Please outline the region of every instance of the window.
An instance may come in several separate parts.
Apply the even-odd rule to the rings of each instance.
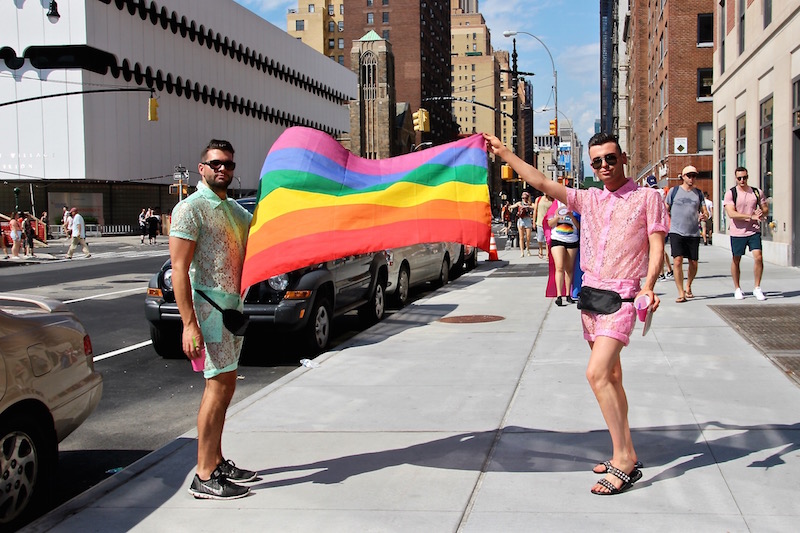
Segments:
[[[372,25],[374,24],[374,14],[372,13],[367,13],[367,24]]]
[[[389,23],[389,12],[382,12],[382,23],[386,24]]]
[[[707,152],[712,150],[712,138],[713,140],[712,126],[712,122],[697,123],[697,152]]]
[[[315,11],[315,4],[308,4],[308,13],[314,13]]]
[[[389,0],[382,0],[382,5],[385,6],[389,5]]]
[[[736,125],[736,166],[746,166],[746,140],[745,136],[746,132],[746,115],[742,115],[737,118]]]
[[[304,20],[296,20],[295,23],[295,31],[304,31]]]
[[[738,0],[739,19],[738,24],[738,28],[739,52],[740,56],[744,51],[745,47],[745,20],[746,4],[746,0]]]
[[[726,168],[726,128],[722,127],[718,133],[718,143],[717,147],[718,153],[718,192],[717,197],[719,200],[713,212],[718,214],[718,231],[725,234],[727,225],[725,212],[721,205],[724,198],[727,187],[725,182]]]
[[[340,65],[344,65],[344,56],[342,55],[338,55],[338,62]]]
[[[771,208],[773,193],[773,97],[771,96],[761,103],[760,110],[760,173],[763,197],[766,198]],[[762,228],[762,238],[769,240],[773,240],[773,233],[769,225],[773,218],[771,209]]]
[[[697,46],[713,46],[713,14],[709,13],[701,13],[697,15]]]
[[[339,21],[338,24],[338,30],[339,32],[343,32],[344,30],[344,21]]]
[[[698,99],[712,98],[713,69],[709,68],[702,68],[697,70],[697,95]]]
[[[344,40],[343,38],[339,38],[338,41],[338,48],[340,49],[344,49]]]
[[[366,6],[368,7],[372,7],[373,5],[373,0],[366,0]]]
[[[719,18],[718,16],[720,35],[719,33],[720,53],[719,55],[720,59],[720,74],[725,73],[725,38],[727,34],[726,25],[726,19],[725,0],[720,0],[720,4]]]
[[[764,29],[771,23],[772,19],[772,0],[763,0],[763,15]]]
[[[340,4],[340,6],[338,7],[340,7],[339,11],[342,16],[344,13],[344,4]]]
[[[335,47],[335,42],[333,38],[329,39],[328,40],[328,48],[330,49],[334,49]]]
[[[335,13],[334,6],[333,4],[329,4],[328,7],[328,14],[329,16],[333,16]]]
[[[475,64],[471,64],[471,69],[473,72],[476,71],[476,66]]]
[[[328,32],[333,33],[335,30],[335,22],[333,21],[329,21],[328,26]]]
[[[389,34],[390,36],[390,30],[383,30],[382,33],[382,38],[387,41],[390,40]]]

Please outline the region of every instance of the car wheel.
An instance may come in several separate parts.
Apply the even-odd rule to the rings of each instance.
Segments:
[[[458,257],[453,263],[450,270],[450,275],[449,279],[452,280],[458,279],[464,272],[463,264],[464,266],[464,248],[465,247],[461,246]]]
[[[164,359],[181,359],[186,357],[182,350],[181,339],[181,329],[173,327],[163,327],[159,328],[150,323],[150,334],[153,346],[156,352]]]
[[[47,431],[38,424],[35,418],[14,414],[0,418],[0,425],[3,429],[0,435],[0,473],[3,489],[0,494],[0,529],[4,529],[11,524],[24,522],[30,514],[36,512],[41,504],[48,499],[49,495],[51,475],[55,472],[57,453],[57,445],[53,439],[46,437]]]
[[[385,313],[385,291],[386,283],[385,276],[381,276],[378,280],[369,301],[364,305],[358,309],[359,318],[363,325],[370,326],[380,321],[383,317]]]
[[[409,282],[410,284],[409,275],[409,270],[407,266],[403,264],[398,275],[397,286],[393,298],[393,302],[397,308],[402,308],[407,304],[409,295]]]
[[[435,285],[437,288],[446,285],[449,281],[449,261],[446,256],[443,260],[440,271],[439,278],[436,280]]]
[[[331,305],[327,297],[319,296],[316,300],[313,306],[307,323],[301,332],[302,342],[311,353],[316,354],[325,350],[329,343],[331,335],[332,319]]]

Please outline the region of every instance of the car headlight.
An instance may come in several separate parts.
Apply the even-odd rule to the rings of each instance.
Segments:
[[[276,291],[283,291],[287,289],[289,282],[289,277],[286,273],[274,276],[268,279],[268,283],[271,288]]]
[[[163,275],[163,288],[169,291],[173,291],[172,276],[172,269],[170,268],[165,271]]]

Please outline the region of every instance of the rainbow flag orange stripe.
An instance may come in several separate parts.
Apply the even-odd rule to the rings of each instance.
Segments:
[[[419,152],[382,160],[367,160],[354,156],[328,135],[313,129],[294,127],[285,131],[272,147],[262,168],[257,205],[250,230],[242,278],[242,289],[275,275],[336,258],[425,242],[452,241],[488,249],[491,217],[487,184],[487,159],[483,137],[477,135]]]

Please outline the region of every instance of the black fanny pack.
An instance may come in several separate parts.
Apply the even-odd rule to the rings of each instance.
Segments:
[[[223,325],[233,334],[237,336],[244,336],[246,330],[249,324],[249,319],[240,311],[233,309],[223,309],[218,305],[207,295],[202,290],[196,289],[194,290],[216,309],[222,313]]]
[[[579,298],[577,304],[578,309],[601,314],[612,314],[618,311],[621,307],[623,302],[633,302],[634,298],[629,298],[623,299],[617,292],[613,291],[594,288],[593,287],[583,286],[581,289]]]

